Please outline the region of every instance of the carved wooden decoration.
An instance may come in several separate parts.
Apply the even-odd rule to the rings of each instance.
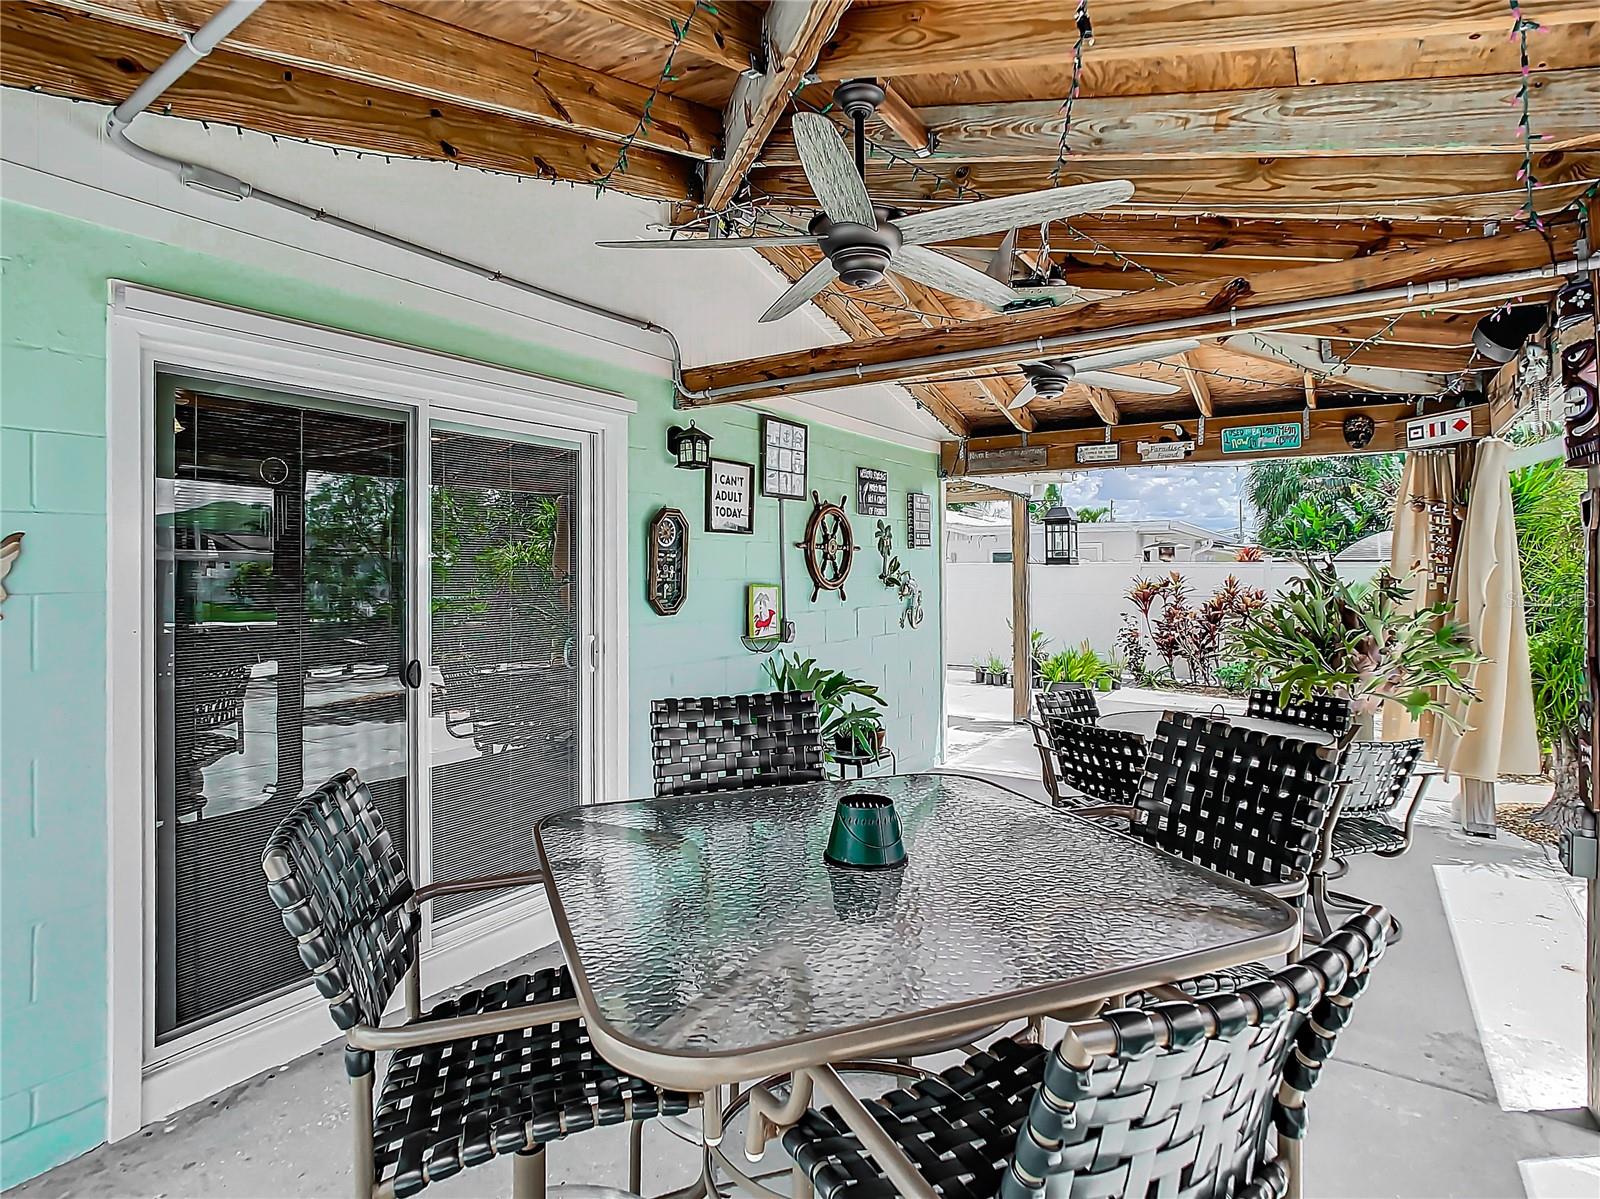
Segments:
[[[816,601],[823,590],[838,590],[841,599],[845,599],[844,585],[852,567],[854,554],[859,547],[854,544],[850,523],[843,507],[846,497],[842,497],[838,503],[822,500],[816,491],[812,491],[814,508],[808,522],[803,540],[795,544],[805,551],[806,565],[814,586],[812,602]]]

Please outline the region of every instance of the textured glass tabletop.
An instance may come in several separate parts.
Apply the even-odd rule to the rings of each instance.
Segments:
[[[804,1064],[806,1043],[827,1042],[817,1053],[872,1049],[864,1040],[900,1027],[923,1038],[978,1012],[1004,1020],[1281,951],[1293,935],[1295,916],[1284,904],[1077,817],[1068,816],[981,780],[945,775],[906,776],[598,805],[550,816],[538,831],[558,928],[595,1041],[620,1064],[674,1087],[706,1080],[705,1059],[742,1057],[764,1068]],[[896,870],[863,871],[828,866],[822,857],[837,799],[848,791],[887,794],[897,803],[909,860]],[[700,1059],[700,1073],[673,1068],[669,1059]],[[754,1076],[727,1068],[718,1082]]]

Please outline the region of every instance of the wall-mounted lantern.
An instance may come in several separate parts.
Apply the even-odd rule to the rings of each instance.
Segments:
[[[702,470],[709,468],[709,450],[712,436],[698,429],[692,421],[688,428],[673,426],[667,430],[667,449],[676,459],[676,468]]]
[[[1076,564],[1078,560],[1078,522],[1072,510],[1065,507],[1056,507],[1049,510],[1043,518],[1045,557],[1045,564]]]

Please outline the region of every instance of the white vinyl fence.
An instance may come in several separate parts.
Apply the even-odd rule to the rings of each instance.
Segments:
[[[1164,577],[1172,567],[1165,564],[1122,562],[1048,566],[1034,563],[1029,566],[1031,615],[1034,628],[1044,630],[1055,650],[1087,640],[1103,657],[1111,654],[1122,614],[1137,614],[1124,594],[1137,577]],[[1011,563],[946,562],[945,626],[947,663],[964,664],[986,660],[992,653],[1010,662]],[[1296,564],[1277,562],[1247,563],[1176,563],[1191,587],[1195,605],[1203,602],[1231,574],[1246,586],[1265,588],[1270,595],[1302,572]],[[1339,573],[1349,579],[1368,579],[1375,573],[1378,563],[1339,563]]]

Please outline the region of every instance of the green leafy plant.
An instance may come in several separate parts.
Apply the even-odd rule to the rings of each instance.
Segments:
[[[1262,678],[1278,689],[1284,700],[1327,692],[1348,697],[1359,715],[1368,718],[1385,698],[1403,705],[1414,718],[1428,711],[1452,720],[1443,701],[1452,693],[1477,698],[1460,672],[1480,658],[1461,625],[1447,620],[1448,604],[1407,610],[1412,590],[1387,570],[1380,570],[1369,585],[1341,580],[1328,557],[1303,558],[1306,576],[1292,580],[1286,589],[1257,609],[1239,631],[1239,647],[1254,661]]]
[[[1258,677],[1258,666],[1253,660],[1241,659],[1234,659],[1219,665],[1215,673],[1217,683],[1231,693],[1244,694],[1257,685]]]
[[[871,708],[845,704],[853,698],[863,699],[883,707],[888,706],[876,686],[838,671],[819,667],[814,659],[780,653],[766,663],[767,673],[776,690],[810,692],[817,701],[825,746],[831,743],[849,744],[862,753],[874,752],[882,730],[881,718]]]
[[[1585,600],[1584,565],[1580,518],[1581,475],[1552,460],[1527,466],[1511,474],[1510,483],[1519,548],[1535,714],[1541,745],[1546,747],[1555,784],[1552,800],[1533,818],[1552,827],[1565,828],[1578,818],[1582,801],[1578,786],[1578,740],[1581,730],[1580,706],[1585,692],[1584,645]]]
[[[1263,548],[1336,553],[1364,537],[1390,527],[1403,461],[1399,453],[1274,459],[1252,463],[1246,480],[1246,495],[1258,516],[1258,539]]]
[[[1000,676],[1005,675],[1009,669],[1006,662],[996,654],[991,654],[988,659],[986,664],[986,668],[991,675]]]
[[[1044,664],[1044,677],[1047,682],[1072,682],[1095,688],[1113,677],[1111,664],[1096,653],[1086,640],[1077,646],[1063,650],[1047,659]]]

